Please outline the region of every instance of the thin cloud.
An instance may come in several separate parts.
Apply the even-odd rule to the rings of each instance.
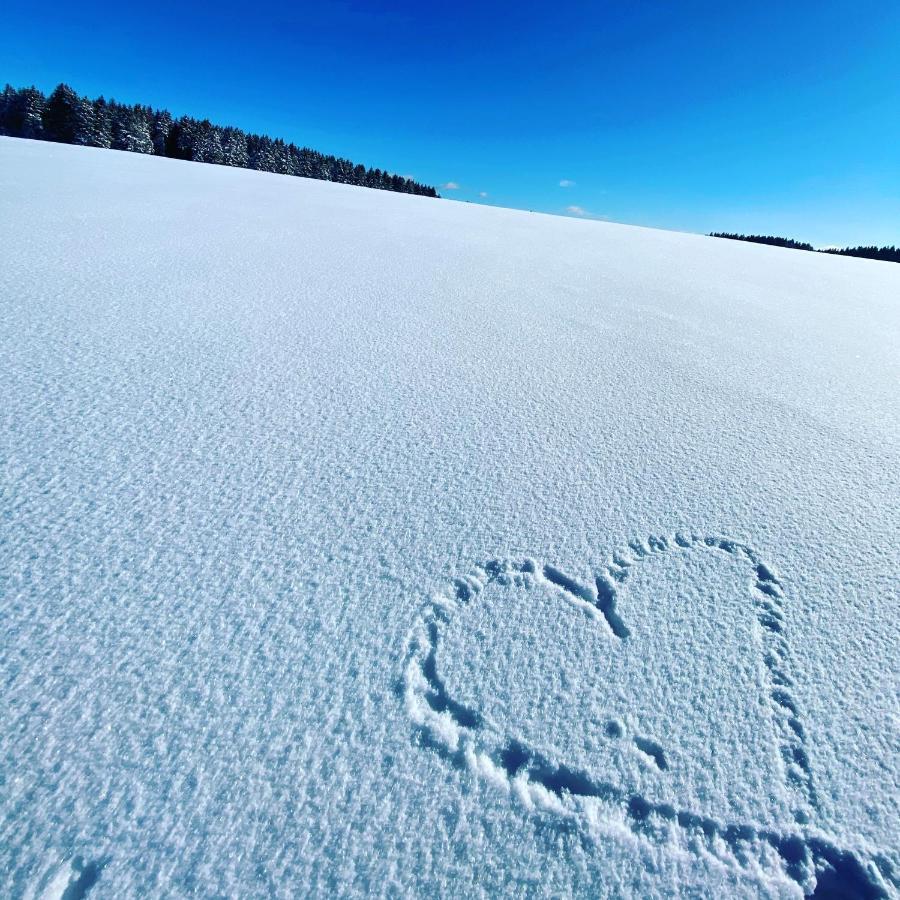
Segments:
[[[572,180],[568,179],[563,179],[559,181],[559,186],[562,188],[567,188],[575,186],[576,182]]]
[[[460,190],[460,185],[453,181],[449,181],[446,183],[441,185],[441,190]]]
[[[482,191],[480,192],[479,193],[479,197],[483,199],[488,197],[488,193],[486,191]]]
[[[592,219],[607,219],[607,216],[593,213],[578,205],[570,205],[565,208],[566,214],[583,218]]]

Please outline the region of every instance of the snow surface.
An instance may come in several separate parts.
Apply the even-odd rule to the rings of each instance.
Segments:
[[[900,565],[900,266],[652,230],[538,215],[137,155],[0,138],[0,440],[2,507],[0,542],[0,895],[18,897],[396,895],[772,896],[897,894],[900,877]]]

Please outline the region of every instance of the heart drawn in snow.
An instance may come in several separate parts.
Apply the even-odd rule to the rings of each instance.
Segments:
[[[409,639],[402,684],[404,701],[420,745],[458,769],[487,781],[531,810],[565,820],[595,837],[624,826],[643,839],[713,857],[727,865],[749,867],[815,895],[885,896],[900,883],[888,860],[879,853],[841,848],[815,828],[817,801],[802,714],[796,694],[784,617],[785,587],[773,568],[751,547],[719,536],[679,535],[635,541],[616,553],[590,581],[574,579],[552,565],[531,560],[491,560],[456,580],[429,604]]]

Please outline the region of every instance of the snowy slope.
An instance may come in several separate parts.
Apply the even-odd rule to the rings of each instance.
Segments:
[[[0,521],[0,895],[108,897],[366,895],[800,896],[804,891],[896,894],[900,883],[900,553],[900,266],[679,234],[488,208],[122,153],[0,138],[0,443],[2,510]]]

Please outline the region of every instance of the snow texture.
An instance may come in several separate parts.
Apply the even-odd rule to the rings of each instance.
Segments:
[[[261,896],[897,896],[900,891],[900,554],[900,266],[688,235],[531,214],[115,152],[0,138],[0,492],[0,679],[0,895],[14,897]]]

